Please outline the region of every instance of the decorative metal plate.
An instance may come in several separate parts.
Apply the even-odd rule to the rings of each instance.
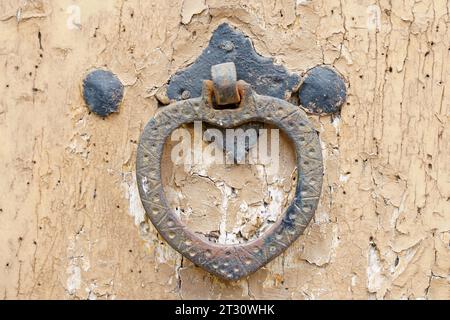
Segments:
[[[175,249],[198,266],[224,279],[236,280],[254,272],[280,254],[301,235],[313,216],[319,200],[323,176],[323,167],[321,149],[317,132],[309,122],[305,113],[300,108],[280,99],[256,94],[246,82],[239,81],[237,86],[242,100],[237,109],[213,109],[213,85],[211,81],[204,81],[201,97],[175,103],[161,109],[148,123],[145,128],[138,146],[136,171],[139,191],[143,205],[148,216],[163,238]],[[271,124],[283,130],[293,143],[296,153],[296,162],[298,174],[295,195],[293,201],[280,219],[261,237],[245,244],[231,245],[215,244],[189,230],[170,207],[166,198],[161,181],[161,161],[163,149],[166,140],[174,130],[182,125],[195,121],[204,121],[220,128],[231,128],[250,122],[262,122]]]
[[[250,39],[239,30],[223,22],[214,32],[207,47],[191,66],[173,75],[170,80],[167,90],[167,95],[170,100],[184,100],[188,98],[200,97],[202,92],[202,84],[201,80],[211,80],[211,66],[228,62],[233,62],[236,66],[238,79],[243,80],[250,84],[256,93],[275,97],[282,99],[288,99],[298,86],[301,79],[299,75],[288,72],[283,66],[274,64],[273,59],[264,57],[260,55],[256,52]]]

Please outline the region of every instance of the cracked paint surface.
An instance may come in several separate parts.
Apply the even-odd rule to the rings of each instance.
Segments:
[[[276,168],[270,161],[267,165],[259,164],[225,165],[214,163],[214,158],[207,154],[202,163],[186,165],[186,157],[193,158],[194,154],[184,154],[179,165],[173,165],[170,159],[173,148],[178,141],[166,143],[163,156],[162,167],[163,174],[162,179],[169,203],[185,224],[196,233],[202,235],[208,240],[214,243],[227,244],[234,244],[247,242],[257,238],[270,228],[279,218],[293,200],[296,182],[295,151],[287,137],[282,132],[280,136],[279,155],[279,164]],[[225,158],[225,152],[218,147],[215,151],[217,157]],[[263,138],[266,142],[271,141],[271,134],[259,137],[258,146]],[[186,127],[193,142],[193,125]],[[255,157],[254,163],[258,163],[257,155],[251,153],[247,157]],[[270,155],[276,151],[269,150]],[[203,148],[208,147],[205,142]]]
[[[67,28],[69,0],[54,1],[48,0],[22,1],[5,0],[0,3],[0,100],[0,171],[0,298],[107,299],[121,298],[230,299],[319,299],[342,298],[365,299],[449,299],[450,248],[449,94],[449,3],[444,0],[358,2],[341,0],[323,1],[269,0],[141,1],[78,1],[80,16],[78,28]],[[325,165],[325,173],[321,201],[314,220],[301,237],[285,253],[251,276],[235,283],[221,281],[190,264],[166,244],[141,214],[132,175],[137,142],[144,125],[157,109],[156,93],[176,71],[191,64],[208,44],[209,36],[223,21],[233,24],[251,37],[258,52],[265,56],[272,56],[292,72],[301,73],[319,64],[333,65],[348,81],[348,99],[339,116],[310,116],[320,133]],[[167,181],[174,198],[183,196],[189,206],[202,206],[190,188],[182,186],[184,179],[195,179],[218,200],[216,217],[201,227],[203,231],[222,230],[223,241],[246,241],[232,237],[234,228],[249,226],[248,238],[258,224],[251,211],[270,189],[270,184],[257,192],[244,194],[245,187],[235,195],[241,199],[235,203],[224,173],[206,178],[182,172],[179,181]],[[80,85],[84,74],[93,67],[108,67],[123,81],[126,93],[120,112],[102,120],[89,113],[83,102]],[[250,217],[250,224],[238,224],[239,212]],[[228,199],[226,221],[223,216],[224,194]]]

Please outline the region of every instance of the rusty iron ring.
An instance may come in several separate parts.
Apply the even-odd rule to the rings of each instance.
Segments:
[[[229,280],[237,280],[254,272],[279,255],[301,235],[313,216],[319,200],[323,177],[323,166],[321,148],[317,132],[309,122],[305,113],[299,108],[283,100],[271,97],[258,95],[251,90],[250,85],[242,81],[237,82],[241,100],[238,108],[217,110],[212,106],[213,85],[212,81],[204,81],[202,97],[178,102],[163,108],[147,123],[138,145],[136,171],[138,188],[143,205],[148,216],[158,231],[169,244],[196,265],[219,277]],[[195,121],[203,121],[222,128],[229,128],[238,126],[248,122],[262,122],[272,124],[285,132],[295,146],[297,171],[297,182],[294,200],[279,220],[259,238],[244,244],[228,245],[212,243],[194,233],[183,224],[169,205],[164,192],[161,180],[161,162],[164,144],[172,132],[180,126]]]

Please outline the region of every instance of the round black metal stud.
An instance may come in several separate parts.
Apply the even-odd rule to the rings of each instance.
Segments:
[[[346,99],[346,87],[344,79],[337,72],[330,68],[325,66],[318,66],[308,70],[299,90],[299,94],[300,104],[309,112],[315,114],[333,114],[339,112]]]
[[[123,85],[116,75],[111,72],[106,70],[97,69],[90,72],[85,78],[83,82],[83,95],[86,103],[90,110],[101,117],[105,117],[112,113],[117,111],[123,97],[124,88]]]

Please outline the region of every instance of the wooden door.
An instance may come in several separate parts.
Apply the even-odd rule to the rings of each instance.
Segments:
[[[226,299],[370,299],[391,299],[408,298],[449,299],[450,183],[449,3],[445,0],[402,1],[270,0],[232,1],[206,0],[130,1],[72,0],[1,0],[0,11],[0,297],[4,299]],[[174,73],[192,63],[207,45],[212,33],[223,21],[237,27],[251,38],[257,51],[299,74],[319,64],[331,65],[345,77],[349,96],[339,116],[308,116],[320,133],[325,169],[320,205],[308,229],[285,253],[248,278],[230,283],[217,279],[193,265],[164,242],[144,216],[134,176],[137,142],[145,124],[158,108],[157,93]],[[285,161],[284,169],[264,180],[250,169],[233,168],[231,172],[215,170],[213,175],[189,175],[166,167],[165,183],[174,200],[185,208],[188,223],[202,232],[225,232],[230,236],[250,237],[265,223],[258,220],[258,209],[262,204],[270,208],[282,208],[289,196],[293,154],[289,144],[281,145]],[[91,68],[105,68],[115,73],[126,88],[120,111],[104,119],[90,112],[82,98],[81,82]]]

